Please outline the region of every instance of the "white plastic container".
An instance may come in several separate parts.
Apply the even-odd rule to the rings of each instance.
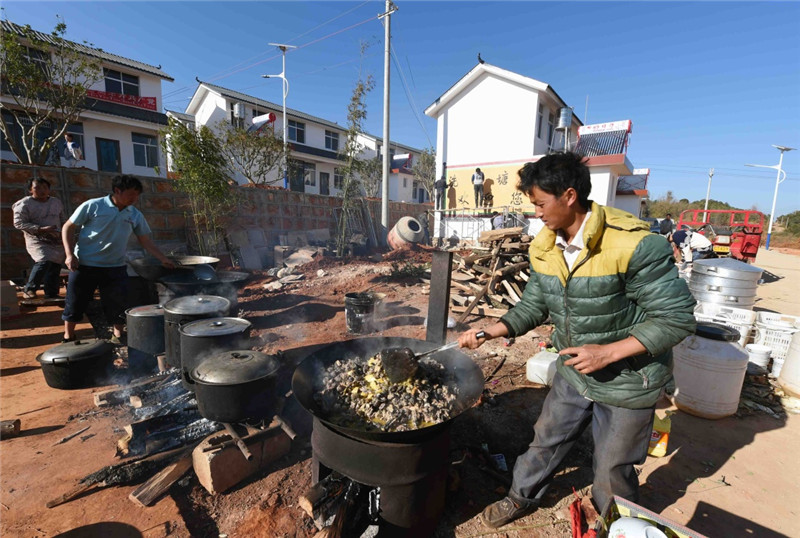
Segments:
[[[737,332],[721,324],[700,322],[697,326],[696,334],[688,337],[673,348],[675,386],[674,404],[681,410],[701,418],[718,419],[734,414],[738,408],[741,391],[750,355],[737,342],[739,337]]]
[[[756,344],[747,344],[745,348],[749,356],[749,362],[747,368],[747,372],[753,374],[762,374],[766,373],[772,349],[767,346]]]
[[[784,363],[778,375],[778,383],[785,392],[793,397],[800,398],[800,332],[794,334],[790,343]]]
[[[526,376],[529,381],[540,384],[550,386],[556,372],[556,363],[559,356],[557,353],[542,351],[527,360],[526,365]]]

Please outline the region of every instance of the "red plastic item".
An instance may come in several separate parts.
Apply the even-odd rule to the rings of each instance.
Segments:
[[[582,530],[585,525],[585,516],[581,507],[581,498],[577,493],[573,486],[573,492],[575,499],[570,505],[571,526],[572,534],[572,538],[597,538],[596,532],[592,529],[588,530],[585,534]]]

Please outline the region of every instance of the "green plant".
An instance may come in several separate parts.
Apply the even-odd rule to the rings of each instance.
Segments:
[[[390,277],[421,277],[425,275],[428,268],[429,268],[428,264],[415,264],[409,261],[405,261],[401,266],[398,262],[392,262],[391,267]]]
[[[225,159],[230,176],[234,176],[239,172],[250,184],[269,184],[282,183],[283,179],[281,174],[267,182],[267,176],[280,165],[283,153],[283,146],[282,139],[275,136],[274,127],[267,126],[258,131],[249,131],[242,127],[233,125],[224,119],[216,125],[216,131],[219,135],[221,154]]]

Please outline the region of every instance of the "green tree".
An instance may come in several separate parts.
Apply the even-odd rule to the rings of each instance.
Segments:
[[[13,104],[0,103],[3,114],[9,113],[15,121],[10,125],[0,120],[0,128],[11,150],[21,163],[42,165],[46,163],[52,149],[57,147],[69,125],[78,121],[81,112],[87,109],[86,91],[103,77],[99,59],[86,53],[92,48],[91,44],[79,45],[64,38],[67,26],[61,19],[49,35],[32,30],[30,26],[21,26],[4,21],[12,30],[3,31],[0,40],[0,72],[2,76],[2,93],[11,97]]]
[[[283,146],[282,139],[275,136],[274,127],[266,126],[259,131],[249,131],[242,127],[233,125],[224,119],[216,125],[216,130],[219,134],[221,152],[225,160],[231,177],[235,177],[238,172],[251,184],[269,184],[282,183],[283,179],[281,174],[271,180],[267,180],[267,176],[280,165],[283,152]]]
[[[186,194],[189,200],[192,221],[198,236],[198,248],[202,254],[208,254],[209,246],[216,246],[220,242],[225,217],[229,214],[236,200],[227,171],[228,164],[220,149],[221,145],[219,140],[206,125],[194,130],[170,116],[167,128],[162,131],[161,139],[163,148],[178,176],[175,181],[177,190]]]
[[[426,191],[429,199],[434,200],[434,184],[436,180],[435,171],[435,150],[432,148],[425,148],[422,152],[412,167],[412,172],[415,178]]]
[[[364,192],[367,197],[379,197],[382,185],[383,169],[382,159],[378,157],[373,158],[357,160],[358,174]]]
[[[359,201],[361,197],[361,181],[358,175],[362,166],[358,158],[364,147],[357,140],[367,115],[365,99],[374,86],[373,76],[369,75],[365,78],[360,77],[353,90],[348,108],[348,129],[345,144],[342,153],[344,164],[339,169],[343,177],[342,198],[342,214],[338,224],[336,244],[338,256],[343,256],[351,234],[349,227],[349,213],[357,210]]]

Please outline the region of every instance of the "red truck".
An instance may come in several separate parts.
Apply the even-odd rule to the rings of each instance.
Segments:
[[[752,210],[713,210],[691,209],[682,212],[678,222],[678,230],[690,228],[703,234],[712,242],[714,252],[721,257],[731,257],[751,264],[755,260],[764,227],[765,216],[760,212]]]

